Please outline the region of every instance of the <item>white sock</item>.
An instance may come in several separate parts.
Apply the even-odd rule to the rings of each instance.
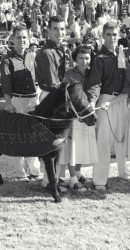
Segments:
[[[77,176],[73,176],[75,177],[70,177],[69,186],[70,188],[74,188],[73,187],[76,182],[77,184],[78,182]]]
[[[78,179],[79,180],[82,174],[81,175],[81,171],[76,171],[76,175]]]

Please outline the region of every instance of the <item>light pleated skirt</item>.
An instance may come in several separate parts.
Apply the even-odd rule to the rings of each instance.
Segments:
[[[87,165],[91,165],[97,162],[98,160],[97,148],[95,132],[95,128],[94,126],[90,127],[88,126],[84,123],[80,122],[76,119],[74,119],[71,124],[68,132],[66,141],[64,146],[59,156],[59,164],[71,164],[69,165],[74,166],[77,164]]]

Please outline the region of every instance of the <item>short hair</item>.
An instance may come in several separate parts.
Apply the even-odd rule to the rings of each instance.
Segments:
[[[82,54],[86,54],[86,53],[90,54],[91,57],[91,51],[90,47],[86,46],[88,45],[82,44],[80,45],[78,45],[76,49],[72,52],[72,57],[73,61],[76,61],[77,57],[77,55],[81,53]]]
[[[103,29],[103,34],[107,31],[105,30],[112,29],[118,29],[119,31],[119,24],[115,21],[110,21],[112,22],[108,22],[104,24]]]
[[[64,20],[59,14],[58,16],[54,16],[50,17],[49,21],[48,22],[48,28],[51,29],[51,26],[52,22],[61,23],[59,22],[64,22]]]
[[[26,30],[28,32],[26,25],[16,25],[13,29],[13,35],[14,37],[17,31],[21,31]]]

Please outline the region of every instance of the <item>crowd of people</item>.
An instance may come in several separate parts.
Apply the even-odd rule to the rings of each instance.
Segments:
[[[5,109],[11,112],[27,113],[33,109],[45,96],[59,88],[61,84],[67,84],[72,85],[76,83],[83,88],[85,95],[87,95],[90,105],[97,114],[98,120],[96,126],[89,127],[77,119],[73,120],[69,129],[66,142],[56,162],[56,176],[58,182],[62,182],[62,177],[65,177],[65,170],[67,166],[70,174],[69,188],[73,189],[77,189],[81,187],[86,180],[86,176],[82,175],[82,166],[93,166],[93,171],[92,178],[95,189],[105,191],[106,189],[111,159],[113,152],[116,156],[119,173],[119,177],[130,182],[130,176],[127,166],[127,159],[130,155],[130,145],[129,141],[130,133],[130,117],[129,105],[130,83],[130,24],[129,1],[103,0],[34,0],[10,0],[6,1],[2,0],[0,8],[0,28],[4,35],[7,43],[6,49],[1,61],[1,87],[5,102]],[[49,188],[49,183],[47,174],[45,168],[42,175],[40,165],[43,164],[38,157],[15,157],[14,164],[16,175],[19,181],[42,180],[41,185],[45,188]],[[124,11],[122,6],[127,7]]]

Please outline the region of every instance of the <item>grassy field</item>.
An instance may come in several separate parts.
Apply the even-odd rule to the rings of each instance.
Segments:
[[[107,190],[106,194],[101,193],[94,190],[91,181],[92,171],[92,167],[87,168],[83,168],[83,172],[86,177],[88,177],[84,192],[68,190],[62,194],[63,200],[61,204],[55,204],[49,193],[42,188],[39,182],[22,183],[6,180],[4,185],[0,185],[0,250],[30,250],[67,250],[130,250],[130,183],[129,183],[118,178],[117,164],[113,163],[110,170],[110,175],[108,183],[109,188]],[[5,158],[1,158],[1,168],[7,169],[7,165],[5,165]]]

